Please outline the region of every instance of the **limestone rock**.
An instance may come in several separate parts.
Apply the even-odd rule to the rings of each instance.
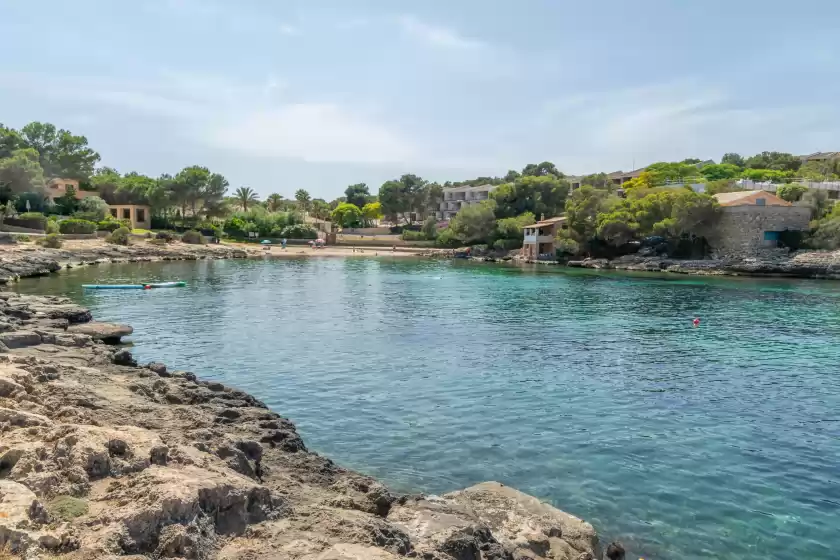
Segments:
[[[454,504],[470,508],[474,511],[481,523],[485,524],[499,542],[512,549],[528,551],[537,557],[547,557],[576,559],[582,552],[597,555],[598,541],[594,528],[589,524],[531,496],[496,482],[485,482],[460,491],[445,495],[444,499]]]
[[[55,551],[73,549],[78,543],[66,533],[66,527],[57,526],[48,530],[45,524],[48,520],[45,510],[32,491],[20,484],[12,481],[0,479],[0,513],[0,543],[9,548],[11,552],[23,553],[32,548],[41,547]]]
[[[114,353],[112,357],[112,362],[117,365],[130,366],[136,366],[137,362],[129,351],[125,349],[121,349]]]
[[[95,340],[101,340],[107,343],[115,344],[119,342],[122,337],[131,335],[134,332],[132,326],[111,323],[91,321],[91,322],[70,325],[66,330],[70,333],[75,333],[88,335]]]
[[[34,332],[17,331],[0,334],[0,342],[10,349],[20,348],[37,345],[41,344],[42,340],[41,336]]]
[[[334,545],[317,556],[309,556],[305,560],[398,560],[397,556],[381,549],[357,544],[343,543]]]

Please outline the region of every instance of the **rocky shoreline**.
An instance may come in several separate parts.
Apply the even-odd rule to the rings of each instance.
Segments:
[[[566,263],[569,267],[580,268],[651,272],[664,272],[680,274],[730,276],[762,276],[819,279],[840,279],[840,251],[833,252],[799,252],[792,255],[773,255],[751,258],[740,258],[736,257],[700,260],[686,260],[672,259],[653,256],[629,255],[612,260],[602,259],[585,259]]]
[[[129,351],[112,343],[131,333],[131,327],[93,322],[89,311],[64,298],[0,293],[0,558],[47,558],[88,559],[135,558],[342,560],[395,560],[402,557],[429,560],[587,560],[601,557],[598,539],[591,525],[521,492],[492,481],[439,497],[397,495],[374,479],[343,468],[307,449],[292,423],[249,394],[158,363],[137,365]],[[610,558],[623,558],[623,552],[611,545]]]
[[[101,240],[68,241],[62,249],[45,248],[30,244],[3,245],[0,249],[0,284],[9,284],[23,278],[49,275],[66,268],[107,263],[163,261],[161,260],[192,260],[246,258],[263,254],[258,249],[234,247],[222,244],[214,245],[192,245],[179,242],[161,245],[156,245],[149,243],[139,243],[126,246],[108,244]]]

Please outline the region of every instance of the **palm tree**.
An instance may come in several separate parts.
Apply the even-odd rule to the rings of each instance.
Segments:
[[[277,193],[272,193],[267,199],[268,209],[273,212],[277,211],[281,208],[282,202],[284,198],[283,196]]]
[[[258,202],[259,198],[258,194],[252,189],[248,187],[241,187],[235,190],[234,196],[242,207],[243,211],[247,212],[249,203],[254,203]]]
[[[305,211],[308,207],[310,199],[311,199],[310,195],[306,190],[302,189],[298,189],[295,194],[295,198],[301,206],[301,210]]]

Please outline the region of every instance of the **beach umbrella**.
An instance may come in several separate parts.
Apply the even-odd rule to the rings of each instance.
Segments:
[[[269,240],[264,240],[260,242],[262,243],[260,244],[266,245],[270,245],[272,242]]]

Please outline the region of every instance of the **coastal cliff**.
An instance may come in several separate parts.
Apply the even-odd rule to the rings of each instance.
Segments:
[[[442,496],[406,496],[396,494],[374,479],[348,470],[308,449],[292,423],[249,394],[185,371],[171,371],[162,363],[138,365],[126,349],[107,344],[131,333],[131,327],[93,322],[90,312],[63,298],[0,293],[0,550],[21,558],[186,558],[191,559],[392,560],[402,557],[430,560],[588,560],[601,554],[593,526],[519,491],[491,481]]]

